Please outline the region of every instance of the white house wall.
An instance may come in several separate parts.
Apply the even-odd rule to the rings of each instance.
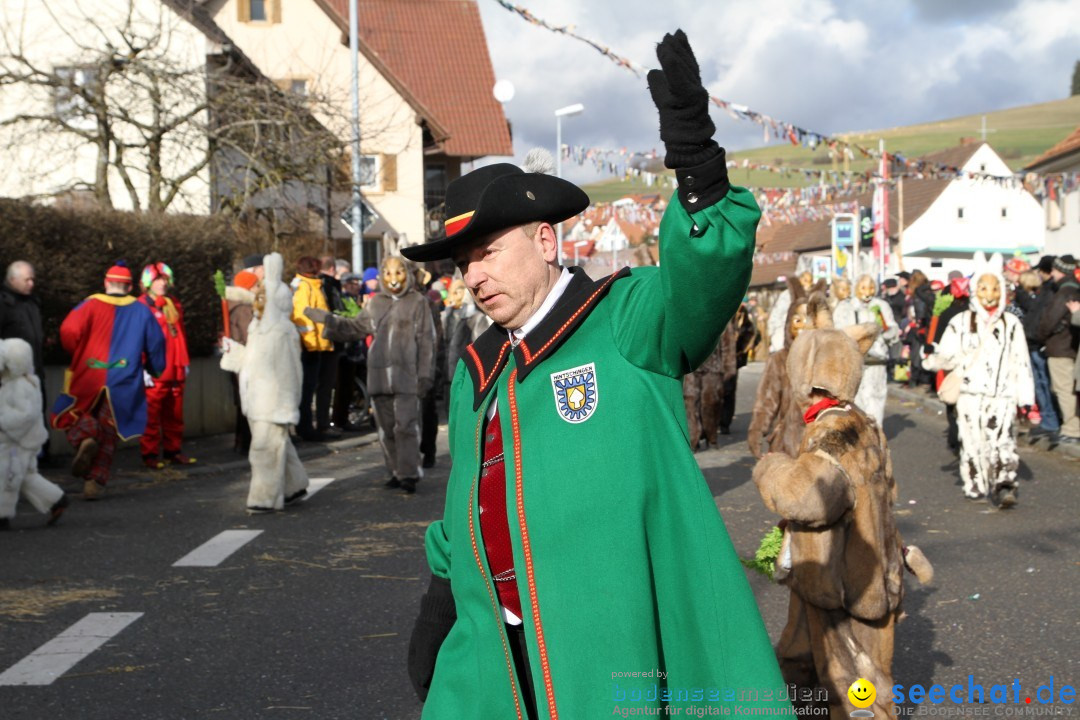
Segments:
[[[910,254],[933,248],[950,248],[957,252],[970,253],[983,248],[994,248],[1011,255],[1014,249],[1022,247],[1041,249],[1043,245],[1043,211],[1036,199],[1021,188],[1013,188],[988,181],[959,179],[952,182],[931,206],[911,225],[904,229],[902,245],[906,265]],[[963,208],[963,218],[959,217],[958,208]]]
[[[1046,224],[1044,253],[1054,255],[1071,254],[1075,256],[1080,256],[1080,189],[1075,189],[1061,198],[1061,224],[1052,230],[1049,223]],[[1044,207],[1049,201],[1044,201]]]
[[[76,66],[95,60],[95,54],[82,48],[88,45],[104,49],[106,38],[117,48],[125,45],[111,29],[121,25],[131,8],[134,26],[149,33],[158,28],[167,42],[165,52],[173,68],[189,70],[204,78],[207,43],[205,35],[156,0],[0,0],[0,13],[4,32],[0,40],[0,57],[18,50],[37,66],[50,73],[56,68]],[[59,129],[29,132],[24,125],[0,126],[0,163],[6,170],[0,174],[0,195],[10,197],[45,197],[94,184],[98,154],[97,147],[71,133]],[[54,111],[54,95],[50,88],[12,85],[0,88],[0,122],[18,114],[48,114]],[[183,138],[182,142],[167,142],[163,152],[163,175],[176,178],[208,151],[204,136]],[[210,209],[209,170],[205,169],[186,182],[169,211],[205,213]],[[109,185],[113,205],[121,210],[134,207],[120,176],[110,168]],[[205,84],[198,82],[199,95],[173,99],[175,113],[204,103]],[[142,207],[147,207],[148,175],[136,172],[131,177]],[[146,162],[130,157],[138,151],[128,150],[129,165],[146,167]],[[146,118],[150,108],[129,107]],[[129,129],[122,139],[136,141],[134,131]],[[7,59],[8,71],[18,68]]]
[[[326,100],[325,113],[318,102],[313,109],[321,122],[346,141],[351,137],[349,122],[351,110],[350,85],[352,74],[349,47],[342,43],[342,31],[313,0],[292,0],[281,3],[281,23],[239,21],[237,0],[211,4],[215,21],[266,76],[280,81],[305,80],[310,93]],[[425,220],[422,133],[415,111],[382,75],[361,54],[359,66],[361,110],[361,154],[396,156],[396,191],[385,191],[382,187],[364,188],[364,195],[379,214],[397,231],[406,235],[403,241],[412,244],[423,241]]]

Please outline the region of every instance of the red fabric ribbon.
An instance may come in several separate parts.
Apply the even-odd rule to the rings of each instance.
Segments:
[[[803,418],[805,424],[809,424],[815,421],[818,415],[826,409],[840,405],[839,401],[832,398],[825,398],[814,404],[804,413]]]

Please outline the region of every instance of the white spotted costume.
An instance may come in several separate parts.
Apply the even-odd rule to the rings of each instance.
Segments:
[[[873,297],[866,303],[852,296],[837,303],[833,312],[834,326],[839,329],[862,323],[874,323],[882,330],[866,355],[863,375],[854,403],[881,426],[883,422],[887,391],[887,372],[888,346],[899,338],[899,330],[894,315],[888,303],[878,297]]]
[[[289,426],[298,423],[302,373],[300,355],[300,338],[292,321],[292,294],[282,280],[283,262],[280,254],[274,253],[264,257],[266,302],[261,315],[254,318],[248,328],[247,344],[229,343],[221,361],[222,369],[238,373],[241,408],[251,427],[252,435],[249,457],[252,474],[247,506],[249,512],[265,512],[282,509],[285,504],[304,496],[309,483],[307,474],[289,437]]]
[[[37,455],[48,438],[48,432],[44,424],[40,383],[33,370],[33,358],[31,346],[22,339],[14,338],[0,341],[0,518],[13,519],[20,494],[41,513],[48,514],[64,495],[62,489],[38,474]]]
[[[1015,423],[1017,408],[1034,404],[1034,388],[1027,343],[1022,325],[1014,315],[1004,312],[1006,287],[1002,272],[1002,257],[996,253],[987,261],[981,253],[977,253],[973,284],[986,274],[996,275],[1003,295],[994,311],[989,313],[972,292],[969,309],[956,316],[950,321],[933,353],[927,356],[923,366],[928,369],[961,372],[962,382],[957,407],[959,429],[961,440],[960,469],[964,494],[970,498],[993,495],[1007,488],[1015,491],[1019,457],[1016,450]]]

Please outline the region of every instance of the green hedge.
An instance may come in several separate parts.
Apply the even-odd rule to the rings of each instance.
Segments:
[[[103,291],[103,275],[116,260],[124,259],[137,282],[143,266],[154,261],[163,261],[173,269],[176,279],[175,294],[183,305],[190,349],[193,355],[211,355],[223,321],[220,300],[215,291],[212,276],[217,268],[229,273],[236,254],[236,238],[225,221],[212,217],[171,215],[157,216],[115,211],[70,210],[34,205],[21,201],[0,199],[0,271],[14,260],[26,260],[35,266],[37,282],[35,291],[41,302],[46,338],[45,358],[48,363],[67,363],[69,358],[59,345],[59,325],[68,312],[88,295]]]

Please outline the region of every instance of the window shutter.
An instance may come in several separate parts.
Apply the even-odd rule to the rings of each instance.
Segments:
[[[245,23],[250,22],[250,0],[238,0],[237,4],[238,20]]]
[[[396,155],[383,155],[381,159],[381,186],[383,192],[397,192],[397,170]]]
[[[281,8],[282,0],[270,0],[270,22],[276,24],[281,24]]]

